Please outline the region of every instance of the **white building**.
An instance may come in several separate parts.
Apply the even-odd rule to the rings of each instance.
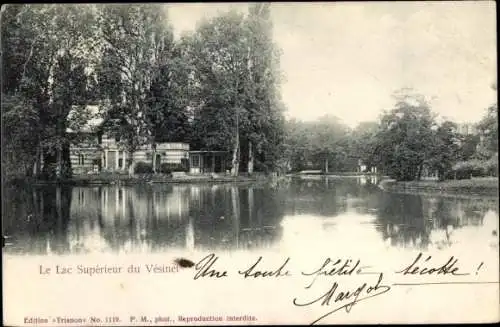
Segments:
[[[127,171],[127,157],[128,153],[123,145],[114,137],[101,127],[104,121],[99,111],[99,107],[95,105],[88,105],[83,109],[74,107],[69,115],[70,127],[66,132],[71,133],[78,130],[78,137],[83,138],[78,142],[73,142],[70,146],[70,157],[73,174],[86,174],[104,171]],[[151,144],[142,145],[133,153],[134,161],[138,162],[153,163],[153,153],[156,157],[155,163],[157,171],[163,163],[184,166],[192,174],[224,173],[226,169],[226,151],[190,151],[190,144],[181,142],[156,143],[156,151],[153,150]],[[74,121],[86,121],[82,126],[76,126]],[[80,119],[73,119],[76,115],[81,115]]]
[[[100,129],[103,121],[98,112],[98,106],[87,106],[86,109],[90,117],[85,125],[78,127],[79,134],[85,137],[83,140],[75,144],[70,144],[70,154],[71,166],[74,174],[88,174],[89,172],[112,171],[125,171],[127,168],[127,152],[123,145],[115,138]],[[184,159],[189,161],[189,144],[180,142],[172,143],[156,143],[156,153],[152,148],[150,144],[144,145],[134,152],[134,161],[151,163],[154,152],[156,156],[156,167],[159,168],[162,163],[177,164],[181,165]],[[74,109],[69,115],[70,119],[76,112]],[[75,131],[69,127],[68,133]]]

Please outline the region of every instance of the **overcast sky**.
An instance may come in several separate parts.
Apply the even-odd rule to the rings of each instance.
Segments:
[[[486,108],[496,100],[496,93],[489,87],[496,79],[496,30],[494,2],[481,1],[477,2],[412,2],[390,3],[377,2],[315,3],[273,3],[271,7],[275,41],[282,49],[281,68],[287,78],[282,87],[282,96],[288,108],[287,116],[310,121],[324,114],[334,114],[353,127],[359,122],[376,119],[382,110],[391,108],[393,102],[390,94],[403,87],[411,87],[429,97],[434,97],[432,104],[435,111],[458,122],[474,122],[480,119]],[[168,4],[169,16],[177,33],[194,29],[198,20],[203,17],[210,17],[233,8],[246,12],[247,4],[184,4]]]

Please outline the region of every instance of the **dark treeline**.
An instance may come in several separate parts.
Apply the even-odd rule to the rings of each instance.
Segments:
[[[168,17],[168,6],[159,4],[48,5],[8,5],[2,9],[2,76],[3,176],[37,176],[48,171],[56,171],[59,176],[70,176],[68,144],[79,142],[86,136],[82,133],[67,133],[68,127],[77,132],[91,117],[85,105],[97,105],[105,120],[104,129],[119,140],[130,154],[141,146],[161,142],[187,142],[197,150],[223,150],[231,153],[229,165],[235,175],[240,171],[274,171],[277,166],[284,134],[283,106],[280,97],[279,50],[273,42],[269,4],[250,4],[246,14],[231,11],[200,22],[194,32],[185,34],[176,39]],[[135,164],[130,158],[128,164],[132,171]]]
[[[287,125],[286,150],[289,168],[294,171],[313,169],[325,172],[356,172],[363,165],[366,171],[376,166],[378,172],[399,180],[409,181],[416,180],[429,175],[436,175],[440,180],[460,178],[469,178],[473,176],[498,176],[498,108],[496,103],[489,107],[473,133],[461,133],[458,125],[450,121],[439,122],[429,103],[424,96],[410,89],[402,89],[394,94],[395,104],[393,108],[384,112],[378,121],[361,123],[353,130],[334,117],[327,116],[311,122],[289,121]],[[491,87],[496,91],[496,84]]]
[[[68,146],[86,139],[85,133],[67,133],[68,128],[78,132],[91,116],[85,105],[97,105],[105,122],[102,128],[120,141],[129,154],[135,152],[140,146],[151,145],[154,151],[156,142],[188,142],[194,150],[223,150],[230,154],[227,165],[233,173],[260,171],[267,172],[312,169],[320,169],[326,172],[357,171],[361,162],[368,169],[376,166],[378,171],[400,180],[418,179],[428,172],[437,171],[440,179],[496,174],[498,158],[498,141],[497,104],[492,105],[478,126],[478,134],[465,136],[456,132],[456,125],[452,122],[436,123],[436,117],[424,97],[405,90],[395,95],[395,107],[384,113],[379,121],[362,123],[352,130],[334,117],[324,117],[313,122],[285,121],[280,89],[281,75],[279,67],[280,51],[272,39],[272,26],[269,4],[250,4],[246,13],[231,11],[200,22],[194,31],[176,38],[168,16],[168,6],[159,4],[55,5],[5,5],[2,14],[2,170],[4,178],[44,175],[51,171],[60,176],[71,176]],[[129,171],[133,172],[136,163],[128,156]]]

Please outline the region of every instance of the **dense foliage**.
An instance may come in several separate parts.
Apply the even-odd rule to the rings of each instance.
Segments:
[[[151,145],[154,150],[157,142],[190,142],[192,148],[203,150],[225,150],[232,154],[231,171],[275,170],[279,162],[284,134],[283,108],[279,94],[279,52],[272,39],[269,4],[250,4],[246,15],[233,12],[223,13],[200,24],[195,31],[176,40],[167,15],[168,6],[157,4],[60,5],[55,4],[37,5],[7,5],[2,12],[2,115],[3,129],[2,148],[8,155],[2,156],[4,177],[48,174],[63,177],[71,175],[68,150],[71,143],[81,141],[81,135],[66,132],[69,127],[81,126],[89,117],[85,113],[86,104],[97,104],[105,121],[102,129],[121,142],[130,155],[143,145]],[[129,158],[129,172],[133,172],[136,164]]]
[[[131,155],[141,145],[150,145],[154,151],[158,142],[189,142],[193,150],[222,150],[231,155],[225,167],[230,167],[234,176],[240,172],[320,170],[326,172],[349,172],[373,169],[399,180],[413,180],[436,174],[439,179],[498,175],[498,108],[496,103],[490,106],[477,126],[477,133],[461,135],[453,121],[438,122],[429,102],[419,94],[405,88],[394,94],[395,107],[383,113],[378,121],[362,123],[351,129],[332,115],[308,122],[284,119],[284,107],[280,93],[280,51],[273,40],[269,3],[249,4],[247,13],[230,11],[200,22],[195,30],[176,39],[168,17],[167,6],[156,4],[58,5],[7,5],[2,12],[2,174],[4,178],[31,176],[62,177],[71,176],[68,145],[82,141],[88,134],[78,132],[90,117],[85,105],[97,104],[105,121],[101,128],[120,142]],[[186,170],[186,162],[180,167],[159,166],[160,172]],[[129,158],[129,172],[134,173],[136,164]],[[139,170],[149,169],[142,162]],[[158,165],[151,161],[153,172]]]
[[[327,172],[359,172],[362,168],[370,172],[372,167],[376,167],[378,172],[399,180],[418,180],[424,177],[436,177],[440,180],[456,178],[460,179],[478,176],[498,176],[498,111],[496,103],[489,107],[483,118],[477,125],[477,133],[465,134],[459,132],[458,125],[450,121],[438,122],[436,114],[432,112],[429,102],[421,95],[409,89],[402,89],[394,94],[395,103],[394,108],[383,113],[378,122],[363,122],[352,130],[334,117],[323,117],[313,122],[287,121],[287,135],[285,144],[289,170],[296,171],[311,169]]]

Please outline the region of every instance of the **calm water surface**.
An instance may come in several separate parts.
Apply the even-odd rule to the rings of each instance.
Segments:
[[[385,193],[364,178],[319,178],[315,179],[294,179],[285,185],[278,186],[246,185],[168,185],[69,187],[52,186],[4,189],[3,202],[3,233],[7,236],[4,251],[13,254],[73,254],[99,252],[162,252],[171,249],[223,250],[227,251],[275,248],[286,252],[291,243],[295,248],[306,248],[324,240],[340,248],[356,246],[372,249],[382,248],[443,249],[469,242],[479,242],[491,247],[498,247],[498,197],[465,198]]]

